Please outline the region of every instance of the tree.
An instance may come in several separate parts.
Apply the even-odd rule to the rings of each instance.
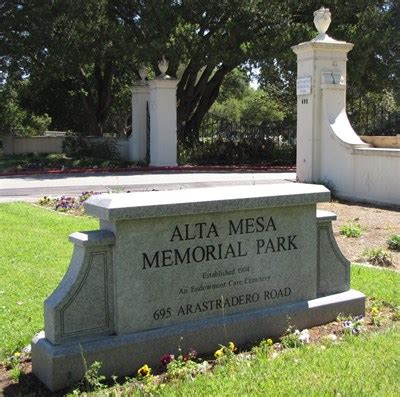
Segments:
[[[116,81],[132,79],[141,62],[155,65],[164,53],[170,61],[169,75],[177,76],[179,68],[184,67],[178,87],[178,122],[184,129],[187,137],[197,130],[203,117],[217,97],[225,76],[237,66],[250,59],[254,41],[276,33],[276,22],[281,7],[278,1],[266,2],[258,0],[244,2],[232,0],[167,1],[163,2],[152,0],[123,1],[99,0],[75,1],[11,0],[1,5],[1,23],[5,26],[1,49],[5,55],[2,59],[2,69],[6,68],[10,77],[27,76],[42,80],[54,76],[72,87],[70,91],[81,98],[91,133],[102,134],[113,97]]]
[[[190,143],[196,139],[201,120],[218,97],[224,79],[238,66],[250,67],[254,65],[261,67],[261,84],[271,97],[292,107],[294,99],[295,57],[289,47],[317,35],[312,25],[312,13],[323,1],[292,1],[288,2],[256,0],[168,0],[9,0],[0,4],[0,23],[2,27],[0,47],[0,68],[7,74],[7,81],[29,78],[34,86],[57,87],[56,103],[66,103],[72,113],[77,112],[78,98],[82,105],[78,112],[82,115],[81,130],[88,128],[91,133],[102,134],[106,129],[111,115],[115,118],[119,111],[113,104],[127,104],[129,89],[141,64],[152,65],[155,71],[157,62],[164,54],[171,63],[167,74],[180,78],[177,91],[178,105],[178,127],[182,138]],[[366,0],[362,2],[349,2],[332,0],[333,22],[328,34],[336,38],[354,42],[358,45],[350,54],[349,81],[360,90],[376,90],[399,83],[399,0]],[[41,107],[48,99],[42,101],[26,100],[26,104]],[[38,90],[45,96],[51,91]],[[56,106],[49,102],[48,107]]]
[[[20,91],[20,87],[10,84],[6,85],[0,87],[0,134],[3,135],[13,134],[24,135],[35,135],[44,133],[47,129],[52,119],[47,114],[39,115],[25,110],[21,105],[18,99],[18,91]],[[17,85],[24,85],[24,83],[20,83]]]
[[[217,100],[211,108],[211,111],[232,121],[237,122],[242,122],[248,125],[259,125],[271,122],[281,121],[287,117],[287,110],[285,104],[280,102],[278,98],[261,89],[254,89],[249,86],[249,80],[248,76],[244,70],[236,68],[230,73],[226,77],[221,87],[220,94]]]
[[[262,54],[263,48],[259,48],[258,64],[262,69],[260,83],[267,91],[276,90],[289,101],[295,101],[296,58],[290,47],[304,41],[308,41],[317,35],[314,25],[312,15],[314,10],[323,5],[329,7],[332,14],[332,22],[327,33],[335,39],[355,43],[354,48],[349,52],[348,73],[348,96],[362,96],[372,93],[386,95],[386,91],[400,92],[400,2],[396,0],[371,0],[348,2],[339,0],[327,2],[311,2],[301,1],[288,3],[291,15],[287,29],[280,35],[276,39],[272,45],[276,50],[277,55],[272,57]]]
[[[135,44],[135,38],[122,24],[115,13],[112,1],[100,0],[75,1],[12,0],[1,3],[1,25],[4,29],[0,50],[3,54],[1,68],[7,70],[9,80],[28,77],[34,81],[41,81],[45,86],[47,82],[61,81],[60,87],[67,87],[69,97],[78,96],[84,108],[86,123],[90,133],[98,135],[102,134],[111,104],[113,87],[117,75],[123,76],[130,72],[133,78],[134,53],[131,52]]]

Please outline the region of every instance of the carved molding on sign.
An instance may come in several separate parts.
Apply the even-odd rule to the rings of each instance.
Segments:
[[[75,244],[73,256],[67,272],[59,286],[45,302],[45,330],[47,339],[54,344],[58,344],[67,340],[81,338],[90,335],[108,335],[113,333],[114,320],[113,283],[113,234],[103,230],[89,232],[77,233],[70,236],[70,240]]]
[[[108,293],[107,251],[91,252],[83,278],[73,294],[60,312],[61,326],[61,337],[82,335],[80,334],[107,329],[110,323]],[[77,318],[77,313],[81,313],[80,319]]]
[[[326,221],[322,219],[318,219],[317,252],[317,296],[325,296],[329,294],[335,294],[349,290],[350,286],[350,262],[345,258],[337,244],[333,233],[331,221]]]

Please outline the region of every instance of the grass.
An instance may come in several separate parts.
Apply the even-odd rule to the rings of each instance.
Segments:
[[[96,229],[98,221],[87,217],[81,218],[73,217],[20,203],[14,204],[0,204],[0,352],[0,362],[7,355],[17,350],[28,344],[35,333],[43,328],[43,301],[54,289],[66,271],[72,252],[72,244],[68,242],[68,235],[74,231]]]
[[[389,270],[378,268],[371,268],[352,264],[351,280],[352,288],[360,291],[370,298],[396,306],[400,306],[400,273],[393,270]]]
[[[218,366],[212,375],[200,375],[193,381],[187,382],[172,383],[163,388],[161,395],[166,396],[185,396],[189,395],[204,396],[345,396],[393,396],[398,395],[398,376],[400,369],[400,329],[396,327],[382,333],[350,338],[344,343],[330,345],[323,351],[319,345],[287,350],[273,360],[265,355],[250,361],[235,361],[230,365]]]
[[[400,323],[396,323],[384,332],[366,334],[358,337],[349,337],[339,344],[330,344],[324,349],[317,345],[287,350],[273,359],[264,354],[258,354],[251,360],[241,360],[236,358],[216,367],[212,372],[198,376],[193,380],[176,380],[156,389],[154,393],[167,396],[184,396],[188,395],[205,396],[213,395],[224,396],[365,396],[398,396],[400,365]],[[66,237],[73,231],[97,229],[97,221],[88,217],[79,218],[53,212],[25,204],[16,203],[0,205],[0,309],[0,341],[3,357],[19,350],[30,341],[34,333],[43,328],[43,301],[57,285],[68,265],[72,248]],[[362,291],[370,298],[395,306],[400,305],[400,273],[390,270],[369,268],[357,265],[352,265],[352,288]],[[120,386],[129,396],[139,392],[128,384]]]

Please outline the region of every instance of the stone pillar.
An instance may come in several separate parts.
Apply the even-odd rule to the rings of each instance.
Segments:
[[[158,77],[150,82],[150,99],[149,103],[150,113],[150,165],[155,166],[177,166],[177,109],[176,92],[178,81],[166,74],[169,63],[164,56],[162,60],[158,62],[158,66],[161,73]]]
[[[143,80],[133,87],[132,92],[132,132],[128,142],[128,157],[130,161],[146,161],[147,143],[146,133],[147,111],[147,104],[149,100],[150,88],[149,84]]]
[[[334,40],[325,33],[329,26],[331,18],[329,10],[322,8],[314,13],[314,22],[319,32],[318,36],[309,42],[305,42],[291,48],[297,56],[297,169],[297,177],[300,182],[316,182],[321,181],[321,162],[323,125],[322,110],[322,97],[326,95],[325,104],[339,112],[346,108],[346,71],[347,53],[352,49],[353,44],[341,41]]]
[[[177,166],[177,111],[176,96],[177,80],[170,78],[157,78],[150,82],[150,99],[149,103],[150,113],[150,165],[155,166]]]

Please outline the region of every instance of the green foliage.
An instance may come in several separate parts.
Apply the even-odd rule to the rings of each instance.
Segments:
[[[276,121],[282,121],[287,115],[288,110],[286,106],[280,102],[279,97],[271,95],[273,94],[259,89],[257,90],[250,88],[246,72],[237,68],[230,73],[226,77],[221,87],[221,91],[217,100],[212,106],[211,111],[233,122],[240,122],[252,125],[256,125],[265,124]]]
[[[0,135],[14,134],[21,136],[42,135],[47,129],[51,122],[51,118],[46,114],[38,115],[24,110],[18,100],[17,90],[9,84],[5,87],[0,87]]]
[[[285,116],[285,108],[280,104],[278,99],[272,98],[270,94],[262,90],[255,90],[248,88],[239,98],[235,97],[228,97],[223,101],[219,101],[215,103],[212,109],[214,112],[233,121],[246,123],[252,125],[259,125],[265,123],[276,121],[282,121]]]
[[[298,329],[294,329],[294,327],[290,326],[287,330],[285,334],[280,339],[282,346],[286,348],[296,348],[301,347],[310,342],[310,338],[309,331],[306,329],[301,331],[301,333]]]
[[[130,88],[141,63],[151,65],[157,74],[156,62],[165,54],[170,63],[168,74],[180,78],[177,94],[178,100],[178,124],[187,139],[196,134],[202,119],[220,94],[219,111],[235,120],[242,119],[256,123],[292,115],[295,110],[295,81],[296,60],[290,47],[317,35],[312,22],[312,13],[321,4],[313,2],[291,2],[252,0],[243,2],[217,1],[123,1],[95,0],[77,1],[7,0],[1,8],[0,21],[2,32],[0,67],[6,78],[6,84],[24,79],[29,81],[30,89],[19,93],[21,108],[33,115],[49,114],[53,121],[52,128],[87,132],[98,135],[108,132],[127,133],[129,128]],[[378,93],[385,89],[399,103],[398,91],[394,90],[399,80],[398,52],[399,32],[399,3],[369,0],[365,2],[329,2],[334,19],[328,33],[337,39],[355,42],[355,48],[350,52],[349,80],[357,94]],[[249,92],[248,76],[236,67],[251,70],[252,65],[261,69],[260,80],[264,91]],[[15,107],[9,110],[17,121],[20,116]]]
[[[120,160],[112,160],[96,158],[86,158],[78,159],[67,157],[63,154],[39,154],[19,155],[5,156],[0,154],[0,172],[41,169],[62,169],[64,170],[82,168],[91,168],[95,167],[102,168],[126,168],[136,163]]]
[[[190,149],[181,148],[179,151],[179,164],[263,164],[290,165],[295,163],[296,149],[294,145],[284,142],[278,146],[272,138],[260,138],[256,135],[245,139],[233,140],[226,140],[221,138],[212,142],[202,142]]]
[[[302,346],[303,345],[300,341],[297,335],[296,335],[292,332],[290,332],[285,335],[281,337],[281,342],[283,347],[288,348],[297,348]]]
[[[18,366],[16,366],[11,369],[9,375],[10,373],[10,378],[15,382],[19,382],[20,378],[22,374],[21,368]]]
[[[372,249],[367,249],[363,252],[363,256],[364,256],[368,259],[366,260],[375,266],[388,267],[389,267],[393,265],[393,259],[392,254],[381,248],[370,248]]]
[[[389,249],[396,251],[400,251],[400,234],[394,234],[390,236],[387,242]]]
[[[269,338],[268,339],[264,339],[256,346],[252,348],[252,352],[256,354],[259,357],[263,357],[267,355],[271,352],[273,344],[273,340]]]
[[[381,305],[373,304],[369,309],[369,311],[371,315],[371,323],[376,326],[381,326],[384,319],[382,315],[381,314]]]
[[[194,361],[192,359],[188,359],[184,360],[182,355],[177,358],[171,361],[167,366],[167,372],[168,378],[173,379],[182,379],[189,378],[198,372],[198,364]]]
[[[103,382],[104,382],[106,378],[105,377],[104,375],[100,375],[99,372],[103,363],[96,361],[91,364],[89,368],[87,368],[84,375],[83,382],[82,382],[86,391],[98,391],[106,387]]]
[[[332,13],[332,23],[328,31],[329,35],[338,40],[343,40],[356,44],[349,54],[348,71],[347,76],[349,88],[348,96],[350,100],[354,97],[361,97],[372,94],[381,94],[385,91],[393,94],[398,104],[400,102],[399,91],[395,87],[399,86],[400,72],[398,60],[399,56],[398,44],[400,36],[399,22],[400,8],[400,3],[396,1],[367,0],[363,2],[331,2],[327,5]],[[259,42],[259,50],[263,55],[259,63],[261,69],[260,78],[261,86],[269,90],[274,89],[295,106],[295,99],[294,93],[296,74],[296,59],[290,47],[295,44],[312,39],[317,33],[313,25],[312,12],[324,3],[306,2],[288,2],[287,7],[287,28],[275,37],[269,38],[271,42],[269,46],[263,47],[263,43]],[[271,56],[270,47],[274,48],[276,56]]]
[[[92,140],[79,134],[72,133],[68,133],[63,142],[63,152],[68,156],[78,159],[82,159],[87,157],[92,158],[114,160],[119,160],[119,155],[115,139],[109,138],[99,138],[99,140]]]
[[[346,225],[343,225],[339,228],[340,234],[345,236],[349,238],[351,237],[352,238],[360,237],[362,234],[363,230],[360,225],[351,223],[350,223]]]

